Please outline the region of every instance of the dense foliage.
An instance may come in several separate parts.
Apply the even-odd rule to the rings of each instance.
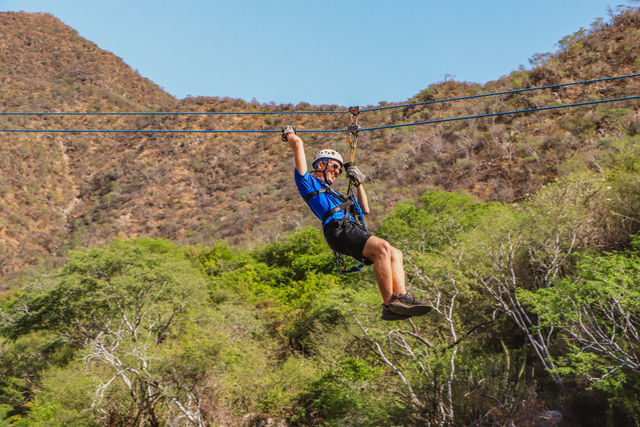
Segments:
[[[0,402],[4,419],[12,425],[257,424],[282,420],[294,425],[375,425],[535,423],[555,409],[573,423],[638,422],[640,382],[638,335],[638,233],[640,186],[627,185],[640,177],[640,137],[627,137],[601,152],[599,171],[583,167],[544,188],[528,200],[515,205],[482,202],[468,195],[430,190],[413,203],[401,204],[382,221],[377,233],[403,249],[411,292],[435,307],[429,315],[398,323],[381,322],[379,295],[370,270],[346,276],[335,276],[333,259],[318,229],[310,228],[250,251],[233,248],[222,242],[212,247],[182,246],[160,239],[115,240],[112,244],[71,252],[63,268],[25,277],[21,286],[2,298]]]

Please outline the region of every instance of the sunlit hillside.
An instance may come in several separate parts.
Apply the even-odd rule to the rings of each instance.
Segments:
[[[110,241],[113,237],[156,236],[187,243],[211,243],[222,238],[249,248],[315,223],[300,203],[291,179],[289,151],[275,134],[27,134],[1,133],[0,272],[7,273],[51,256],[62,256],[68,248]],[[634,102],[595,106],[363,133],[360,138],[358,160],[366,174],[373,207],[372,224],[401,200],[417,197],[425,189],[465,190],[483,199],[510,202],[524,198],[574,165],[588,163],[611,139],[639,128]],[[1,13],[0,18],[0,111],[26,112],[247,111],[294,109],[346,109],[342,106],[260,105],[238,100],[200,97],[176,100],[139,75],[113,54],[102,50],[47,14]],[[433,84],[409,101],[425,101],[619,75],[637,72],[640,37],[637,31],[638,14],[627,12],[614,17],[612,24],[602,22],[562,39],[559,52],[535,55],[532,70],[520,70],[483,85],[452,81]],[[348,115],[303,115],[295,116],[167,116],[72,117],[0,116],[0,127],[40,129],[275,129],[291,122],[302,129],[344,129],[348,124]],[[363,127],[472,115],[639,94],[640,78],[504,96],[365,113],[358,118]],[[346,134],[305,134],[309,152],[328,146],[347,151]]]

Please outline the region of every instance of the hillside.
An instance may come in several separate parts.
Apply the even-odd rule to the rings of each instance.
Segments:
[[[69,248],[106,242],[116,237],[161,236],[178,242],[211,244],[221,238],[249,248],[316,222],[299,200],[291,178],[289,149],[275,135],[67,134],[0,134],[0,275],[51,257],[64,255]],[[360,138],[359,164],[368,177],[367,183],[373,210],[371,222],[389,212],[398,201],[416,197],[426,189],[464,190],[486,201],[517,202],[571,168],[597,165],[599,148],[624,132],[637,132],[640,125],[636,102],[547,112],[366,133]],[[176,100],[136,73],[121,60],[84,39],[54,17],[46,14],[0,13],[0,111],[248,111],[270,109],[345,109],[341,106],[263,105],[239,100],[201,97]],[[610,24],[599,22],[562,40],[559,52],[535,56],[532,70],[520,70],[484,85],[452,81],[431,85],[410,101],[422,101],[634,73],[640,69],[640,13],[626,11],[614,17]],[[85,117],[0,117],[0,128],[207,129],[277,129],[292,122],[300,128],[344,128],[349,117],[316,115],[309,116]],[[640,93],[640,79],[628,79],[557,90],[367,113],[359,118],[363,126],[373,126],[626,96]],[[306,135],[308,151],[332,145],[346,152],[345,136]]]

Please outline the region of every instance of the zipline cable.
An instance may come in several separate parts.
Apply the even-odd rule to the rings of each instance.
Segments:
[[[398,124],[366,128],[359,128],[360,133],[361,132],[421,125],[463,120],[483,118],[526,113],[589,105],[600,104],[612,102],[640,99],[640,95],[634,96],[568,104],[502,112],[449,118],[426,121]],[[141,129],[115,130],[95,129],[0,129],[0,132],[48,133],[177,133],[281,133],[281,130],[217,130],[213,129],[197,130],[171,130],[151,129],[147,130]],[[350,132],[346,129],[318,129],[306,130],[298,129],[297,133],[343,133]]]
[[[110,116],[186,116],[225,115],[281,115],[304,114],[345,114],[351,112],[348,110],[322,110],[316,111],[308,110],[292,111],[282,110],[280,111],[240,111],[218,112],[0,112],[0,116]],[[562,87],[623,79],[636,77],[640,77],[640,73],[626,75],[609,77],[589,80],[513,90],[500,92],[489,93],[437,100],[369,108],[367,109],[360,109],[360,112],[366,112],[433,104],[495,96]]]
[[[366,112],[400,108],[439,103],[444,103],[454,101],[473,99],[486,97],[502,95],[519,93],[546,89],[550,89],[583,84],[589,84],[599,82],[636,77],[640,76],[640,74],[631,74],[629,75],[617,76],[597,79],[544,86],[528,88],[499,92],[490,93],[466,96],[462,97],[450,98],[439,100],[435,100],[397,105],[378,107],[359,110],[362,112]]]
[[[0,129],[0,132],[49,133],[153,133],[170,133],[174,134],[205,133],[281,133],[281,130],[252,129],[248,130],[217,130],[213,129],[197,130],[180,130],[144,129],[115,129],[111,130],[107,129]],[[296,130],[297,133],[344,133],[349,132],[345,129],[314,129],[310,130]]]
[[[403,127],[439,123],[462,120],[483,118],[525,113],[565,108],[604,103],[637,99],[640,99],[640,95],[634,96],[619,98],[584,102],[578,103],[536,108],[503,112],[495,113],[491,113],[476,115],[433,120],[392,125],[364,128],[359,129],[361,132]]]

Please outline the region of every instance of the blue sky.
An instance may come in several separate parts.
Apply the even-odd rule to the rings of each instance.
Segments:
[[[442,0],[185,0],[181,1],[151,0],[0,0],[0,11],[49,12],[103,49],[113,52],[133,68],[178,98],[189,96],[224,96],[281,104],[306,102],[316,105],[375,105],[382,101],[402,103],[433,83],[449,79],[482,83],[499,78],[522,66],[529,67],[529,60],[534,54],[555,51],[559,40],[583,27],[588,29],[597,17],[609,19],[608,10],[624,2],[605,0],[460,0],[455,2]]]

